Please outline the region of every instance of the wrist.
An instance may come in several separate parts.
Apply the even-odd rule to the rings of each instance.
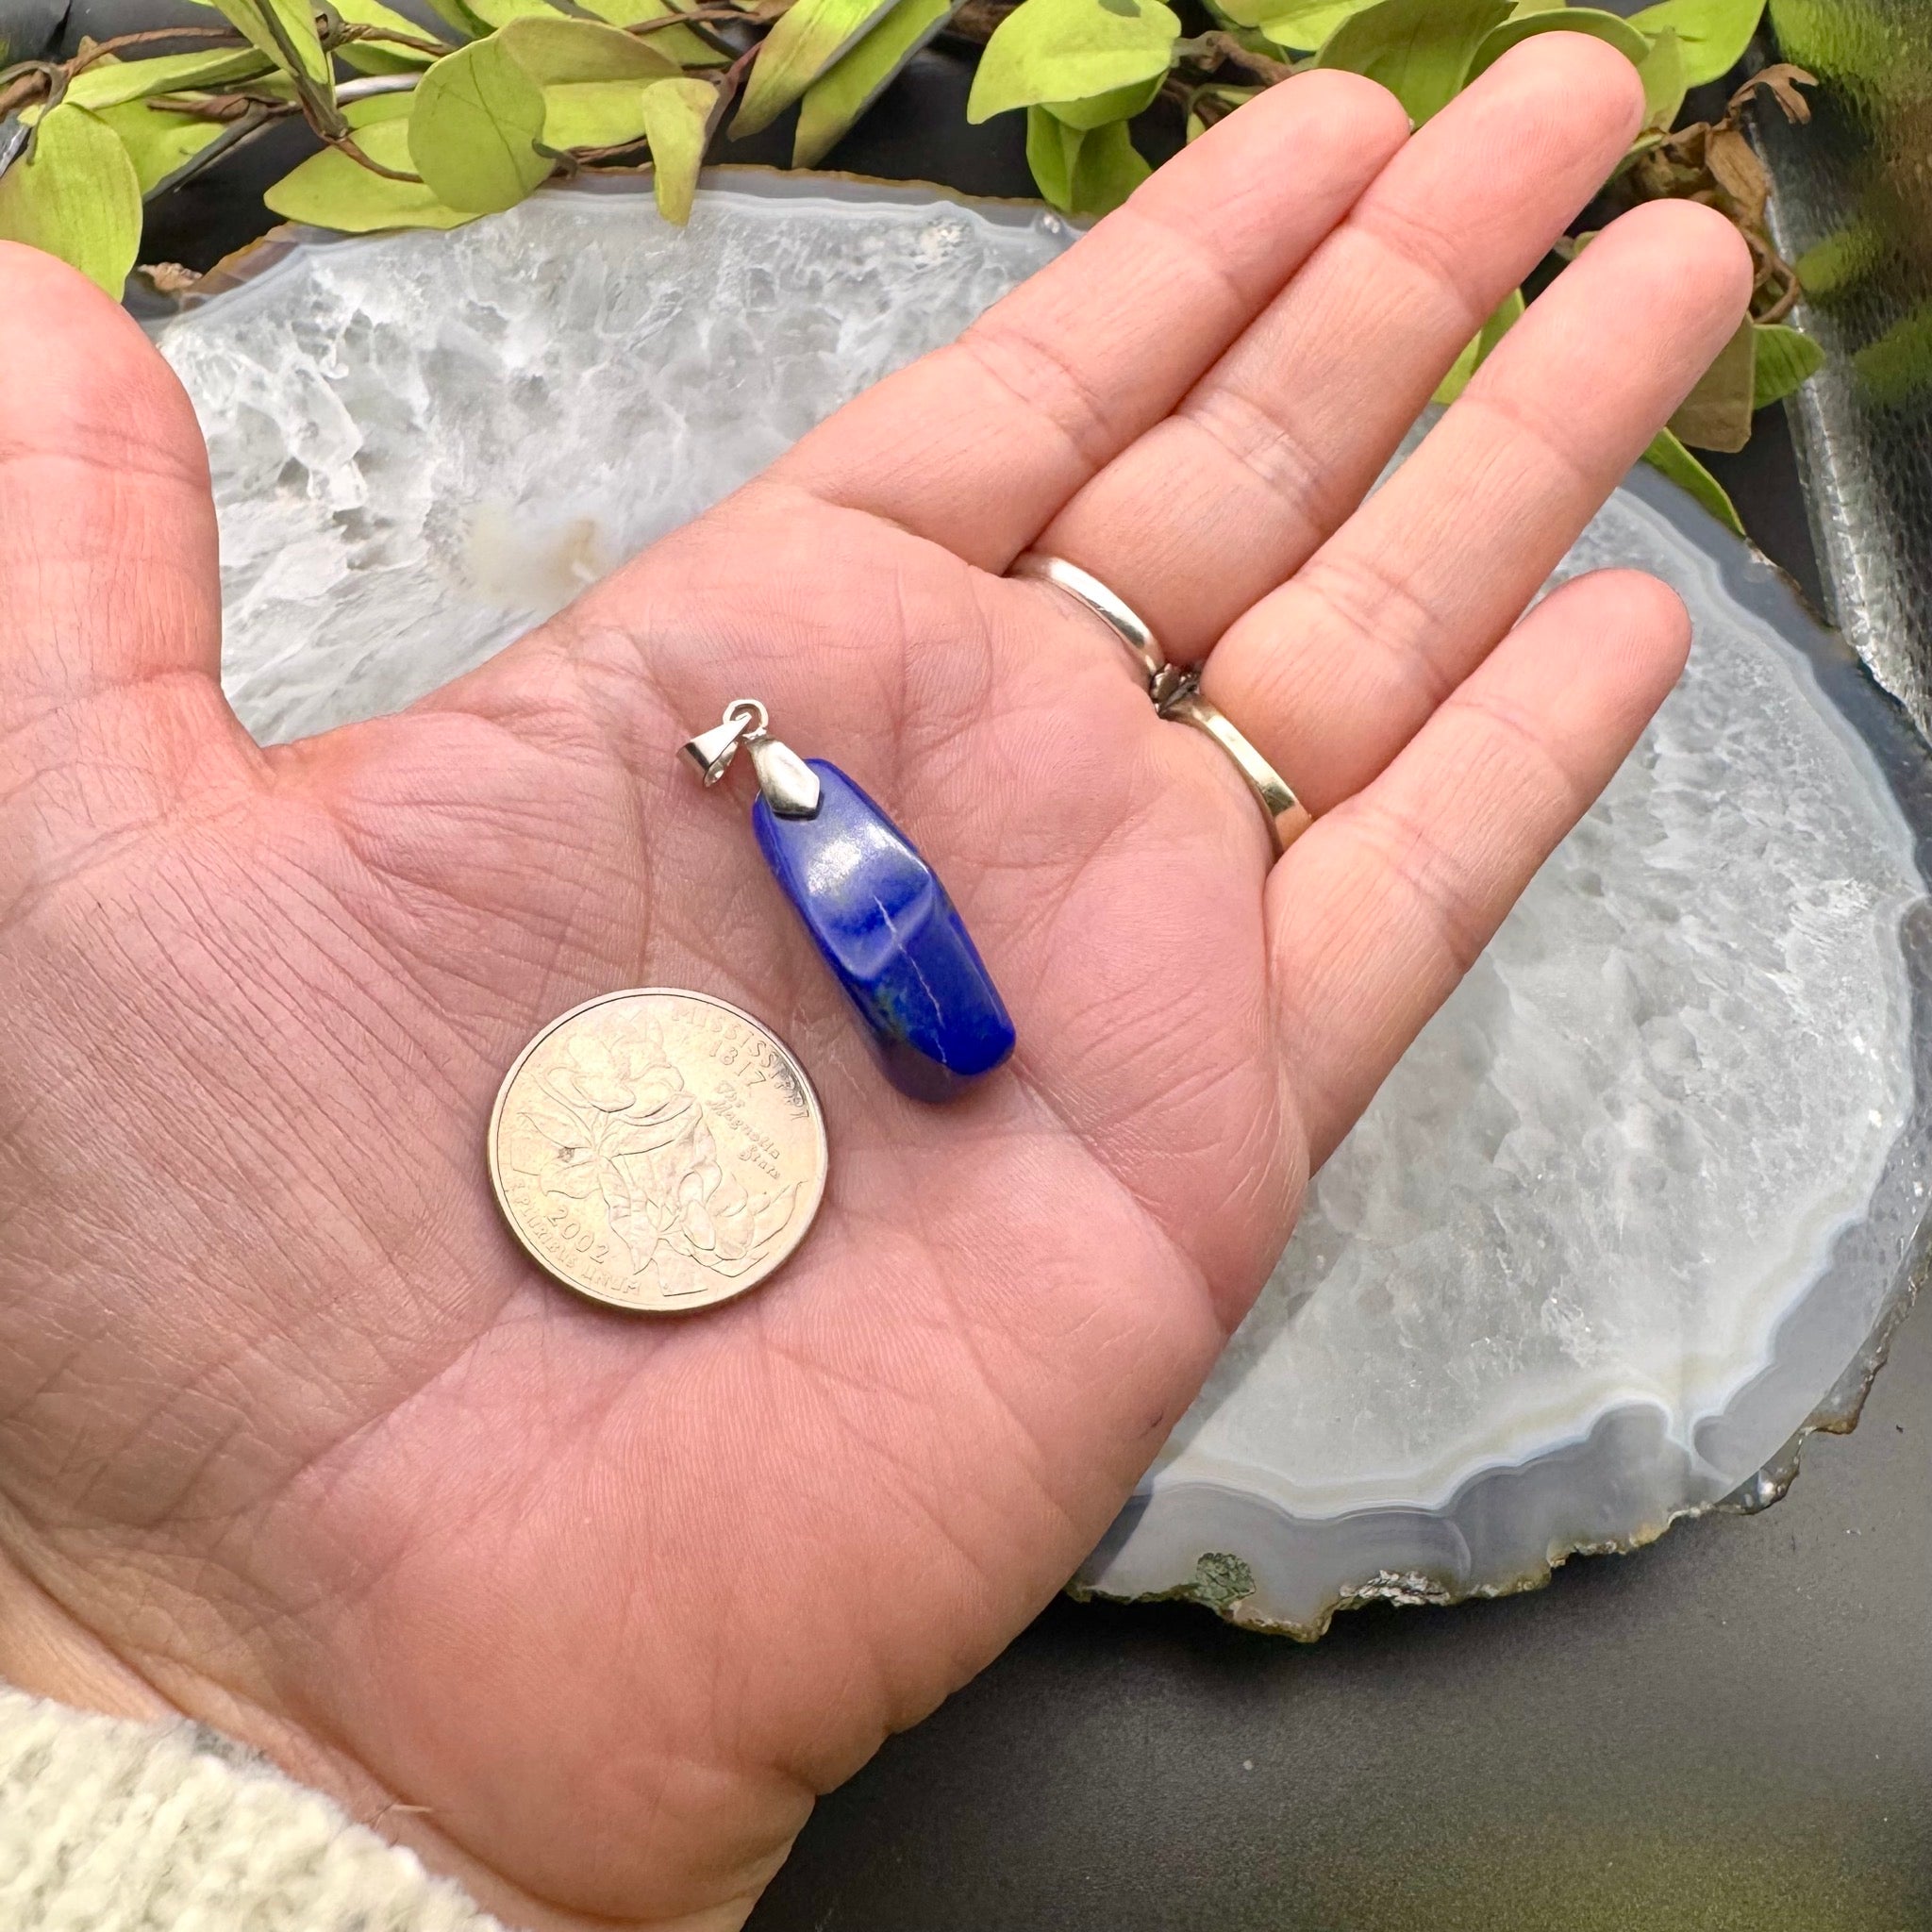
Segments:
[[[80,1710],[152,1723],[185,1714],[70,1613],[8,1555],[0,1549],[0,1682]]]
[[[304,1731],[196,1676],[185,1681],[208,1694],[168,1695],[69,1611],[13,1557],[0,1548],[0,1794],[8,1790],[14,1758],[31,1761],[41,1824],[30,1827],[12,1803],[0,1806],[33,1840],[29,1849],[49,1861],[62,1848],[44,1836],[57,1830],[98,1846],[116,1825],[106,1792],[110,1772],[117,1801],[139,1802],[141,1782],[162,1782],[155,1800],[177,1795],[196,1759],[214,1757],[223,1774],[194,1779],[198,1810],[207,1809],[206,1830],[219,1831],[242,1785],[249,1790],[247,1829],[258,1829],[263,1807],[296,1820],[306,1807],[325,1804],[335,1816],[328,1857],[342,1865],[368,1865],[373,1849],[399,1845],[417,1855],[429,1874],[406,1882],[449,1900],[451,1879],[507,1927],[543,1932],[739,1932],[757,1901],[757,1892],[671,1921],[638,1921],[632,1928],[554,1907],[509,1883],[439,1829],[431,1812],[389,1793],[357,1763],[309,1739]],[[49,1807],[47,1738],[71,1732],[67,1757],[75,1768],[58,1781],[75,1784],[75,1801]],[[79,1791],[82,1757],[103,1787],[98,1798]],[[9,1689],[65,1709],[52,1712],[8,1695]],[[91,1719],[129,1720],[141,1729],[130,1732],[125,1724],[88,1728]],[[430,1922],[459,1929],[447,1905]],[[236,1899],[235,1926],[248,1923],[244,1900]],[[216,1738],[234,1741],[231,1753],[209,1753]],[[263,1796],[263,1779],[284,1788],[279,1798]],[[185,1833],[191,1845],[203,1826],[191,1824]]]

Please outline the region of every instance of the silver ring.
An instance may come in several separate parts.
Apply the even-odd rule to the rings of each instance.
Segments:
[[[1008,575],[1052,583],[1104,621],[1117,635],[1136,659],[1150,689],[1169,666],[1152,628],[1104,583],[1085,571],[1059,557],[1030,550],[1022,554],[1009,568]]]
[[[1183,670],[1169,664],[1151,626],[1105,584],[1084,570],[1055,555],[1028,550],[1013,562],[1008,575],[1051,583],[1105,622],[1133,655],[1150,698],[1162,717],[1186,724],[1207,735],[1227,755],[1261,808],[1274,857],[1279,858],[1312,823],[1312,816],[1285,780],[1221,710],[1199,693],[1199,668]]]
[[[1218,708],[1200,694],[1191,674],[1172,698],[1158,708],[1162,716],[1188,724],[1208,736],[1226,753],[1258,802],[1266,820],[1274,857],[1278,858],[1312,823],[1312,816],[1290,786]]]

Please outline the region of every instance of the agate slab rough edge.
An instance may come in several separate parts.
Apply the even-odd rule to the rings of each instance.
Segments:
[[[1642,1401],[1607,1405],[1566,1441],[1473,1468],[1441,1496],[1321,1514],[1297,1513],[1267,1469],[1229,1469],[1169,1447],[1073,1583],[1075,1595],[1131,1600],[1191,1599],[1241,1625],[1315,1641],[1339,1610],[1372,1602],[1434,1606],[1540,1589],[1570,1556],[1629,1554],[1678,1523],[1716,1510],[1753,1513],[1776,1504],[1798,1475],[1803,1444],[1813,1432],[1852,1433],[1898,1324],[1908,1314],[1932,1265],[1932,758],[1906,714],[1844,641],[1811,616],[1788,577],[1654,472],[1640,467],[1619,490],[1700,555],[1711,590],[1749,621],[1843,747],[1845,778],[1869,785],[1874,821],[1910,851],[1912,890],[1890,909],[1907,1008],[1907,1104],[1864,1209],[1828,1229],[1816,1269],[1775,1325],[1756,1370],[1683,1440],[1657,1407]],[[1263,1295],[1293,1291],[1287,1257]]]

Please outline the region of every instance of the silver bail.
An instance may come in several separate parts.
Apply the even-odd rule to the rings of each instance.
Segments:
[[[703,784],[708,788],[718,783],[725,774],[740,745],[752,726],[752,719],[741,714],[687,741],[682,748],[701,772]]]
[[[749,748],[762,796],[774,815],[790,819],[810,819],[817,815],[823,795],[820,780],[809,765],[789,747],[769,736],[767,708],[757,699],[738,698],[726,705],[722,724],[687,741],[682,748],[699,769],[707,787],[714,785],[724,775],[741,746]]]
[[[774,816],[791,819],[809,819],[818,815],[823,789],[818,776],[808,763],[787,745],[761,733],[749,740],[749,748],[762,796]]]

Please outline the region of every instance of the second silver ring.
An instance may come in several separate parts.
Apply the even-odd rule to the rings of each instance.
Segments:
[[[1313,821],[1295,792],[1230,720],[1198,692],[1199,670],[1171,666],[1151,625],[1100,579],[1064,558],[1030,549],[1014,561],[1008,575],[1050,583],[1103,621],[1133,656],[1150,698],[1162,716],[1189,724],[1209,738],[1224,752],[1261,808],[1275,858],[1280,856]]]

